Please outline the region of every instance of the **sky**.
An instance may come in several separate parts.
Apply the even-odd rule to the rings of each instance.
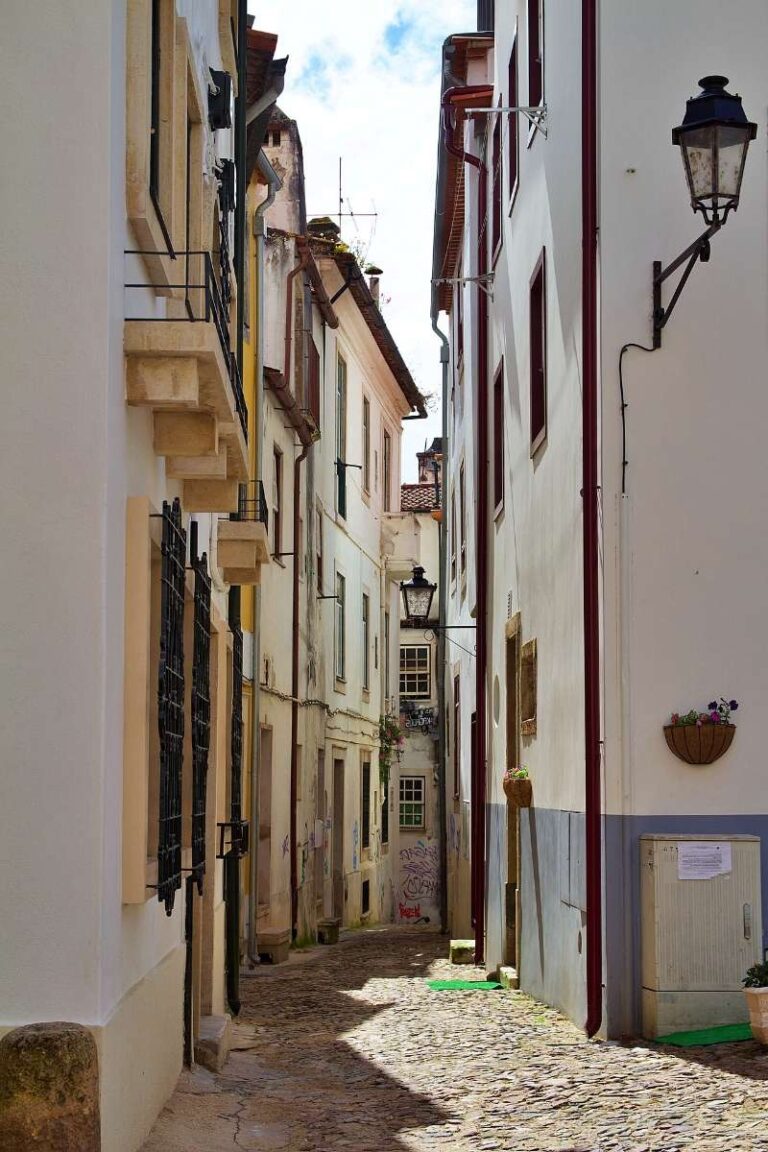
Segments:
[[[339,160],[341,156],[344,209],[360,215],[342,219],[342,239],[362,246],[368,260],[382,268],[381,289],[384,317],[421,392],[436,394],[430,419],[403,424],[403,480],[416,480],[416,452],[440,432],[440,345],[430,323],[430,287],[442,43],[450,33],[472,31],[476,25],[476,0],[284,0],[248,0],[249,12],[255,16],[255,28],[278,34],[277,57],[289,56],[284,91],[278,105],[298,123],[304,151],[308,215],[338,213]],[[376,211],[376,218],[361,215]]]

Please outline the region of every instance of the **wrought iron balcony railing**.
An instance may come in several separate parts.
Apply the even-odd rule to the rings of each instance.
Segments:
[[[125,256],[164,257],[180,262],[184,277],[163,287],[173,293],[183,291],[183,314],[147,315],[129,315],[125,321],[158,322],[176,322],[181,321],[214,323],[232,387],[235,405],[244,435],[247,441],[248,429],[247,409],[236,354],[230,348],[230,325],[228,307],[216,274],[212,253],[202,250],[163,252],[144,250],[126,250]],[[148,290],[154,286],[148,280],[125,283],[125,290]]]
[[[268,531],[269,516],[267,503],[263,485],[261,481],[253,481],[239,486],[238,510],[234,518],[241,521],[261,522]]]

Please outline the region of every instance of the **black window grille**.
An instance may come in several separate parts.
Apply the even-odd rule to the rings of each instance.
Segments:
[[[167,916],[172,914],[176,892],[181,886],[182,852],[182,783],[184,728],[184,654],[183,647],[186,549],[186,534],[183,528],[180,502],[177,497],[171,505],[164,501],[162,515],[161,615],[160,653],[158,683],[158,716],[160,763],[158,857],[158,900],[165,905]]]
[[[192,866],[199,893],[203,893],[203,880],[206,864],[206,799],[210,736],[210,636],[211,580],[207,570],[207,557],[204,552],[199,558],[194,547],[192,561],[194,573],[194,631],[191,709],[193,773],[192,820]]]

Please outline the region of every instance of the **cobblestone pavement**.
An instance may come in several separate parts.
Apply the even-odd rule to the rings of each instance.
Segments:
[[[199,1069],[185,1074],[146,1144],[143,1152],[221,1152],[225,1149],[381,1152],[448,1150],[452,1152],[689,1152],[768,1152],[768,1053],[752,1043],[683,1050],[587,1041],[581,1032],[558,1014],[517,992],[430,991],[425,977],[482,979],[482,971],[448,964],[446,939],[422,932],[389,930],[355,933],[337,946],[297,956],[286,966],[260,968],[242,980],[243,1004],[232,1055],[220,1076]]]

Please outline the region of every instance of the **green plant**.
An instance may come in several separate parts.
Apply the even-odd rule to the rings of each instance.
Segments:
[[[379,775],[382,792],[384,795],[388,787],[390,769],[393,755],[401,756],[404,740],[404,735],[397,716],[389,714],[382,714],[379,720]]]
[[[522,766],[514,769],[507,769],[505,774],[512,779],[529,779],[529,772],[526,766]]]
[[[722,696],[719,701],[715,700],[709,703],[706,712],[693,709],[684,714],[675,712],[671,714],[670,724],[675,727],[698,726],[713,724],[732,724],[731,713],[738,709],[738,703],[735,699],[727,700]]]
[[[748,969],[742,981],[743,987],[754,988],[768,987],[768,959],[754,965]]]

